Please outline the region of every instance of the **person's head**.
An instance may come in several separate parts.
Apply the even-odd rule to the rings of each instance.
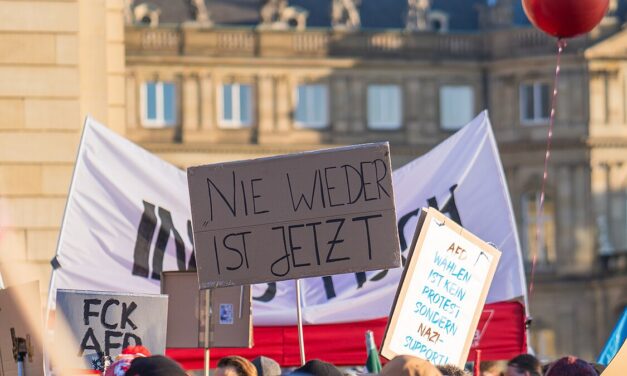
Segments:
[[[545,376],[597,376],[596,370],[587,362],[573,356],[566,356],[550,364],[546,373]]]
[[[534,356],[530,354],[521,354],[511,359],[507,364],[506,376],[542,376],[542,369],[541,364],[538,359]]]
[[[427,361],[416,357],[405,355],[397,356],[384,366],[381,371],[380,376],[442,376],[442,373],[433,365]]]
[[[138,357],[131,361],[130,367],[126,371],[125,376],[188,376],[180,365],[171,359],[160,355],[155,355],[148,357]]]
[[[264,356],[260,356],[252,360],[252,363],[255,367],[257,371],[258,376],[278,376],[282,373],[280,365],[273,359]]]
[[[343,373],[336,367],[332,364],[327,362],[322,361],[318,359],[314,359],[307,362],[301,367],[296,369],[292,374],[297,375],[324,376],[343,376]]]
[[[215,374],[215,376],[257,376],[257,371],[255,367],[251,362],[244,358],[240,356],[228,356],[219,360]]]
[[[443,376],[467,376],[471,375],[464,370],[454,365],[448,364],[446,365],[439,365],[435,367],[440,371]]]
[[[480,364],[480,368],[481,376],[504,376],[506,371],[507,365],[506,361],[482,361]]]

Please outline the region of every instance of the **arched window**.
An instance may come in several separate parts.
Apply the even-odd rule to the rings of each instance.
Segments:
[[[523,194],[521,200],[521,212],[522,216],[521,231],[521,244],[526,261],[531,262],[535,253],[537,256],[537,265],[548,265],[553,264],[556,260],[556,235],[555,212],[555,204],[551,197],[545,196],[542,214],[539,218],[538,214],[540,207],[540,192],[533,192]],[[541,227],[537,238],[536,230],[536,223]]]

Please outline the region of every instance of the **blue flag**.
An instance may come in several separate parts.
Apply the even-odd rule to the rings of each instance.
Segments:
[[[604,347],[597,361],[599,363],[604,365],[608,365],[620,349],[624,342],[627,337],[627,306],[622,314],[609,338]]]

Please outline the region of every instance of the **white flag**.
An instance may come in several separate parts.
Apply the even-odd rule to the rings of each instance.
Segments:
[[[54,302],[57,288],[120,292],[156,293],[160,291],[160,271],[183,270],[193,265],[189,197],[187,193],[187,180],[184,172],[115,133],[92,119],[87,117],[85,124],[67,202],[56,254],[53,264],[54,270],[51,283],[49,304]]]
[[[185,173],[119,136],[88,118],[86,123],[64,219],[56,259],[58,267],[54,272],[50,295],[52,303],[55,288],[65,288],[147,293],[159,292],[158,274],[163,270],[175,270],[193,267],[189,200]],[[394,172],[393,177],[399,233],[404,257],[412,241],[418,211],[421,207],[434,206],[486,241],[493,243],[503,254],[487,299],[487,303],[525,297],[526,293],[520,248],[512,209],[495,141],[486,112],[426,154]],[[306,323],[316,324],[360,321],[388,316],[402,270],[398,269],[339,275],[302,280],[303,318]],[[255,325],[283,325],[295,323],[295,281],[277,282],[253,286],[254,305],[253,312]]]

